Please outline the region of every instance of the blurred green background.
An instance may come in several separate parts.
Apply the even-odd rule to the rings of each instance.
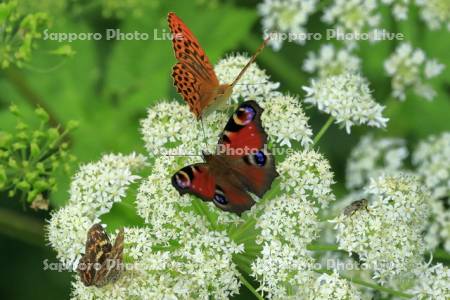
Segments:
[[[78,164],[98,160],[102,154],[112,152],[145,152],[139,133],[139,120],[145,116],[147,108],[160,99],[180,99],[172,85],[171,68],[175,61],[169,40],[153,40],[154,29],[159,33],[168,32],[166,21],[167,12],[174,11],[184,20],[196,35],[213,63],[231,52],[253,52],[261,41],[261,24],[256,8],[258,1],[105,1],[56,1],[45,0],[37,2],[27,0],[18,2],[24,14],[42,12],[48,13],[49,32],[104,32],[108,28],[118,28],[124,32],[147,32],[151,39],[144,41],[76,41],[69,43],[38,39],[29,60],[19,68],[13,64],[8,68],[0,69],[0,130],[12,130],[15,125],[14,118],[7,109],[11,103],[17,104],[29,124],[37,122],[33,111],[37,104],[46,109],[54,121],[65,124],[70,120],[77,120],[81,125],[70,134],[71,151],[78,159],[71,172],[76,170]],[[398,41],[383,41],[376,44],[362,43],[356,52],[362,60],[364,76],[368,78],[376,100],[387,106],[386,116],[390,118],[387,129],[379,130],[355,127],[350,136],[334,125],[320,141],[319,148],[331,162],[335,175],[337,196],[345,194],[344,181],[346,157],[362,135],[371,130],[379,135],[405,137],[411,147],[424,137],[450,129],[450,40],[448,31],[429,31],[419,19],[417,8],[411,7],[408,21],[394,22],[388,8],[384,7],[381,27],[393,32],[403,32],[410,43],[421,48],[431,57],[446,65],[445,72],[432,83],[437,95],[434,101],[428,102],[409,93],[405,102],[397,102],[390,98],[390,81],[383,68],[383,62],[397,46]],[[55,254],[45,243],[43,227],[50,214],[46,212],[36,212],[1,193],[0,208],[0,254],[1,260],[0,299],[65,299],[69,297],[71,274],[43,270],[45,258],[56,263]],[[281,91],[304,96],[301,87],[309,83],[310,76],[302,71],[301,67],[308,51],[316,51],[325,41],[312,41],[303,46],[287,43],[278,53],[267,47],[256,62],[270,74],[273,81],[281,82]],[[71,174],[61,173],[57,178],[58,191],[50,195],[51,208],[55,209],[66,202]],[[106,218],[113,223],[138,222],[128,208],[119,206]],[[314,132],[318,131],[328,117],[308,108],[307,113]],[[321,12],[311,16],[307,27],[310,32],[325,32],[326,26],[320,20]],[[54,50],[69,44],[75,54],[69,57],[54,54]]]

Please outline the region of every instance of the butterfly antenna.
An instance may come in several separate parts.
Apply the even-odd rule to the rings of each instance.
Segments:
[[[249,61],[241,71],[235,79],[231,84],[231,87],[235,86],[236,84],[240,79],[253,62],[255,61],[257,57],[262,51],[270,40],[270,36],[268,36],[258,48],[254,54]]]
[[[238,83],[234,85],[255,85],[266,84],[269,82],[267,81],[263,82],[255,83]]]

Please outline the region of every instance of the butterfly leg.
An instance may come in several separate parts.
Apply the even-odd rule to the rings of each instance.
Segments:
[[[208,149],[207,146],[208,146],[207,143],[207,138],[205,132],[203,120],[203,118],[200,118],[200,122],[203,134],[204,148],[207,149]]]

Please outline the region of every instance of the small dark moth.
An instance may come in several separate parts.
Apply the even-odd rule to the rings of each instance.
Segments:
[[[352,216],[355,212],[360,210],[363,209],[368,209],[368,200],[366,199],[362,199],[353,202],[344,209],[344,215],[347,216]]]
[[[186,166],[172,176],[172,185],[182,194],[189,193],[195,195],[205,201],[212,201],[216,206],[225,211],[230,211],[240,215],[243,211],[250,209],[255,203],[250,193],[261,198],[270,187],[273,181],[278,175],[276,171],[274,158],[267,148],[267,136],[261,124],[261,116],[263,109],[254,101],[246,101],[239,106],[227,123],[220,137],[215,154],[203,154],[204,162]]]
[[[101,287],[109,283],[114,282],[119,278],[123,270],[123,257],[124,235],[123,229],[120,230],[116,238],[114,245],[112,245],[103,227],[99,224],[94,224],[89,230],[87,234],[87,240],[85,246],[85,253],[82,257],[78,265],[77,270],[81,280],[85,286],[89,286],[93,285],[97,287]]]

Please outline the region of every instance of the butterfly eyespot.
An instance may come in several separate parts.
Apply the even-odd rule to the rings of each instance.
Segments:
[[[254,156],[254,160],[257,165],[260,166],[264,166],[267,160],[267,158],[264,152],[262,151],[258,151]]]
[[[188,175],[188,174],[183,171],[179,171],[175,176],[175,179],[177,186],[183,189],[184,189],[190,186],[191,185],[191,181]]]
[[[236,124],[243,126],[244,126],[250,123],[254,118],[256,114],[256,111],[250,106],[241,106],[233,116],[233,120],[234,120]]]
[[[217,188],[216,191],[215,196],[214,194],[213,200],[214,202],[220,205],[227,205],[228,203],[228,202],[223,192],[220,188]]]

